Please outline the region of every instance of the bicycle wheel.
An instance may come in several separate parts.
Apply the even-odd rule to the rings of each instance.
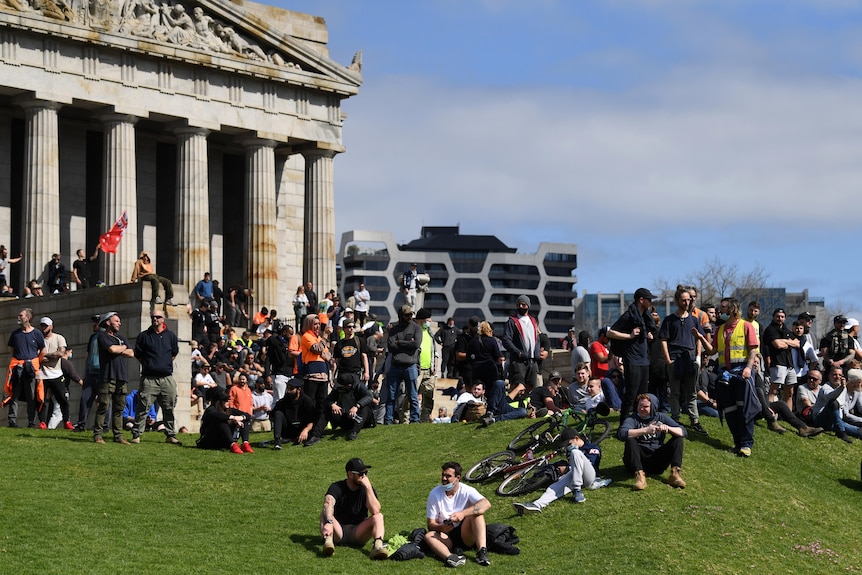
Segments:
[[[501,496],[514,496],[524,494],[539,489],[543,489],[552,483],[553,479],[542,462],[520,469],[507,476],[496,489],[496,493]]]
[[[548,442],[548,433],[552,435],[557,423],[556,419],[552,418],[546,418],[529,426],[517,434],[508,445],[508,449],[516,453],[522,453],[530,447],[534,447],[542,444]]]
[[[601,443],[605,439],[607,438],[610,432],[610,423],[605,419],[594,419],[588,427],[583,431],[588,441],[597,444]]]
[[[464,479],[470,482],[478,482],[485,481],[502,472],[503,470],[512,465],[516,458],[516,454],[511,451],[504,451],[495,453],[483,459],[471,467],[465,474]]]

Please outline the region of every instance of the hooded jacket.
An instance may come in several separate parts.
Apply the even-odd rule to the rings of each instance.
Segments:
[[[657,421],[671,427],[681,428],[683,438],[687,436],[687,432],[685,428],[665,413],[657,413],[658,398],[652,394],[648,394],[651,404],[650,415],[645,419],[640,417],[637,409],[628,417],[624,420],[617,433],[617,438],[621,441],[627,441],[629,430],[647,427]],[[658,433],[639,436],[636,440],[642,448],[652,451],[659,449],[665,440],[665,433]]]

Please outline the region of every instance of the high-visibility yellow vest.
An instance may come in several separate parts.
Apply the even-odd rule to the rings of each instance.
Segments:
[[[733,365],[746,362],[748,357],[745,334],[745,320],[740,319],[737,323],[729,339],[730,351],[730,364]],[[726,346],[725,330],[723,325],[719,334],[717,350],[720,358],[724,359]]]

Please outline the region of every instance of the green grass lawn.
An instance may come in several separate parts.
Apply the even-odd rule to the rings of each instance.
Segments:
[[[381,498],[388,536],[423,526],[427,492],[439,481],[440,463],[452,459],[467,467],[486,454],[502,449],[525,422],[497,423],[486,430],[462,424],[379,427],[363,431],[355,443],[328,437],[312,448],[288,447],[279,452],[263,448],[244,456],[193,449],[195,436],[185,436],[183,449],[165,445],[160,434],[147,434],[142,445],[92,444],[90,435],[54,430],[0,429],[0,450],[5,488],[0,511],[0,574],[231,573],[438,573],[446,569],[438,560],[369,562],[368,551],[339,548],[333,558],[321,558],[317,519],[327,485],[344,477],[345,460],[358,455],[373,467],[369,475]],[[477,486],[493,503],[487,520],[515,525],[521,539],[519,556],[491,555],[492,570],[508,573],[803,573],[807,574],[862,573],[862,548],[857,530],[862,500],[859,478],[862,441],[849,446],[830,435],[805,440],[790,433],[779,436],[758,425],[753,456],[746,461],[729,453],[730,434],[714,420],[704,421],[712,437],[687,441],[683,476],[689,485],[684,491],[671,488],[660,478],[650,477],[646,492],[631,492],[632,481],[621,465],[622,444],[614,439],[604,441],[603,475],[614,479],[607,489],[586,492],[585,506],[559,500],[539,515],[517,517],[509,499],[495,496],[496,483]],[[482,571],[468,551],[468,563],[461,571]],[[255,434],[255,445],[269,435]]]

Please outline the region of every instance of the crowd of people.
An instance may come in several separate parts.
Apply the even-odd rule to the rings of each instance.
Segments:
[[[698,308],[695,287],[679,285],[674,294],[676,310],[662,319],[652,304],[655,297],[646,287],[636,290],[633,304],[611,325],[602,327],[593,341],[589,333],[570,331],[560,344],[572,351],[573,379],[568,385],[556,370],[542,378],[542,364],[553,347],[530,310],[531,298],[522,294],[499,336],[490,323],[474,316],[459,330],[451,317],[433,332],[430,311],[405,304],[398,309],[397,320],[384,327],[369,311],[370,296],[362,283],[343,306],[333,290],[319,300],[310,281],[299,287],[293,302],[296,327],[265,306],[251,316],[246,307],[250,293],[240,285],[223,294],[208,272],[194,288],[191,403],[200,422],[199,448],[251,453],[250,431],[272,432],[271,446],[278,451],[286,444],[312,446],[319,443],[327,428],[353,442],[364,428],[380,425],[478,420],[484,427],[500,420],[541,417],[569,408],[587,412],[604,405],[620,414],[616,437],[624,443],[623,465],[634,477],[633,489],[647,489],[647,476],[670,470],[668,485],[685,488],[682,472],[685,441],[689,431],[707,436],[700,417],[722,417],[732,434],[734,452],[743,458],[753,455],[755,420],[763,418],[771,432],[786,433],[782,420],[806,438],[828,431],[847,443],[862,437],[862,347],[857,341],[859,321],[839,315],[833,318],[833,329],[819,339],[810,332],[815,316],[804,311],[788,328],[785,309],[774,309],[770,324],[761,327],[757,302],[750,302],[744,316],[740,302],[730,298]],[[34,324],[32,309],[23,308],[8,342],[12,352],[3,404],[8,406],[8,425],[18,426],[18,401],[26,402],[28,426],[47,428],[55,409],[63,428],[83,431],[93,403],[97,401],[93,440],[102,444],[108,431],[119,444],[139,443],[144,430],[158,429],[169,444],[179,444],[174,414],[179,391],[172,374],[179,340],[166,326],[164,312],[154,306],[150,325],[130,346],[116,311],[94,316],[84,379],[78,376],[68,359],[71,352],[49,316]],[[473,489],[460,483],[461,465],[449,461],[443,466],[441,485],[429,494],[426,548],[451,567],[465,563],[461,549],[476,547],[478,564],[488,565],[483,515],[491,504]],[[324,555],[333,554],[336,544],[359,545],[373,539],[372,558],[386,558],[380,506],[361,459],[347,463],[347,478],[329,488],[320,521]],[[567,458],[555,481],[536,501],[513,504],[519,514],[539,512],[553,501],[570,493],[577,504],[585,502],[584,488],[598,489],[610,482],[599,477],[600,449],[569,429],[562,436]],[[457,380],[450,392],[456,404],[452,414],[433,405],[438,376]],[[161,284],[167,301],[172,294],[142,253],[136,279]],[[82,387],[78,424],[71,423],[67,386],[71,381]],[[126,358],[138,359],[141,385],[130,395]]]

